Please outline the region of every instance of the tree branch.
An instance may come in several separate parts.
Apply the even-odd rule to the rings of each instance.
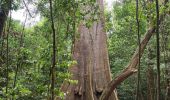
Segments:
[[[137,48],[136,51],[132,57],[129,64],[128,64],[126,69],[125,67],[125,70],[119,75],[118,75],[116,79],[111,81],[104,90],[100,98],[100,100],[108,100],[109,97],[112,92],[113,92],[117,85],[118,85],[130,76],[134,74],[134,73],[138,71],[136,69],[138,62],[139,64],[139,48]],[[145,36],[142,41],[140,45],[141,45],[140,53],[140,57],[141,57],[147,44],[151,37],[154,33],[155,29],[155,27],[151,27],[145,34]]]
[[[112,94],[112,89],[113,91],[116,87],[118,85],[122,82],[127,78],[133,74],[134,73],[138,71],[135,69],[131,69],[129,70],[128,70],[122,73],[112,81],[111,81],[105,89],[104,92],[103,92],[101,97],[100,100],[108,100],[110,95]]]
[[[136,68],[139,62],[139,48],[137,48],[136,51],[132,57],[128,65],[127,66],[120,75],[118,75],[116,79],[111,81],[106,87],[103,92],[100,98],[100,100],[108,100],[108,98],[112,92],[113,92],[117,85],[118,85],[130,76],[134,74],[136,72]],[[146,46],[149,41],[151,37],[155,32],[156,28],[155,26],[151,26],[146,32],[144,37],[140,44],[141,45],[140,50],[140,57],[142,57],[142,55]],[[165,15],[168,14],[170,15],[170,11],[166,11],[166,12],[160,15],[160,18],[159,23],[161,23],[162,22]]]

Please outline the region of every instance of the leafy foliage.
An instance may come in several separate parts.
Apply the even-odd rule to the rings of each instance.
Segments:
[[[50,84],[51,80],[50,77],[51,73],[52,57],[52,33],[50,21],[49,5],[48,0],[29,0],[27,2],[36,6],[38,11],[41,16],[41,21],[32,27],[26,27],[20,24],[20,22],[12,19],[8,40],[9,51],[8,56],[6,51],[7,45],[7,34],[8,27],[4,28],[5,30],[3,37],[0,40],[0,100],[3,100],[7,97],[16,100],[42,100],[50,97]],[[72,52],[73,44],[76,38],[74,37],[79,37],[78,28],[79,24],[81,23],[85,24],[89,29],[95,20],[97,22],[101,12],[99,12],[99,7],[96,3],[95,4],[96,0],[53,0],[53,12],[56,31],[57,52],[56,59],[57,57],[56,69],[56,73],[55,77],[56,81],[55,89],[56,95],[62,98],[64,97],[65,93],[61,92],[60,88],[63,81],[67,81],[71,84],[76,84],[78,80],[71,80],[70,78],[72,75],[67,71],[70,67],[75,65],[77,62],[73,60],[72,56]],[[134,52],[134,51],[137,46],[137,30],[135,11],[135,0],[127,0],[120,2],[114,2],[112,11],[105,11],[106,18],[105,29],[108,34],[108,46],[110,62],[110,65],[113,77],[114,78],[123,70],[125,65],[128,64],[129,60]],[[168,67],[164,65],[165,61],[164,56],[163,46],[166,46],[167,55],[169,55],[170,46],[169,43],[169,27],[170,23],[169,20],[169,16],[166,16],[160,28],[162,36],[161,68],[162,74],[161,73],[162,81],[161,79],[162,94],[162,100],[165,96],[165,88],[167,84],[164,84],[169,77],[165,72]],[[145,5],[141,1],[139,10],[140,30],[140,34],[143,36],[150,24],[151,25],[155,25],[155,2]],[[135,97],[136,79],[136,75],[134,75],[120,85],[117,89],[120,100],[133,100]],[[147,99],[147,77],[146,73],[148,70],[146,66],[148,66],[148,56],[147,51],[145,51],[141,64],[142,69],[141,72],[140,89],[144,100]],[[23,6],[20,0],[14,0],[12,6],[12,10],[16,10]],[[8,88],[9,92],[6,94],[7,69],[6,71],[7,63],[7,59],[9,63],[9,77]],[[3,7],[8,8],[8,0],[0,0],[0,9]],[[156,56],[157,55],[153,54],[153,68],[153,76],[156,77],[156,65],[154,61]],[[155,53],[155,38],[153,37],[149,44]],[[161,9],[161,14],[167,12],[170,8],[160,5]],[[166,62],[170,63],[168,56],[166,56]],[[89,5],[88,9],[85,7]],[[165,6],[169,6],[169,2],[168,4]]]

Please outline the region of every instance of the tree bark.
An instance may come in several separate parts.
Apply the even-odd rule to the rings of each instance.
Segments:
[[[6,15],[4,11],[0,12],[0,38],[2,35],[3,29],[6,18]]]
[[[167,84],[166,89],[166,96],[165,100],[170,100],[170,77],[169,79],[170,73],[170,69],[169,70],[168,68],[166,71],[166,74],[167,77],[166,82],[167,80],[166,84]],[[169,64],[170,64],[169,62],[168,67],[170,68],[170,65]]]
[[[6,20],[9,12],[10,5],[10,1],[8,0],[6,0],[4,4],[5,5],[0,5],[0,38],[1,38],[4,26]]]
[[[2,34],[5,22],[7,18],[8,12],[5,12],[2,8],[2,11],[0,13],[0,36],[1,38]]]
[[[154,98],[155,94],[155,84],[154,86],[155,82],[154,84],[155,80],[155,77],[153,69],[154,66],[153,59],[155,56],[154,54],[153,56],[153,52],[152,47],[149,46],[148,49],[148,62],[147,77],[147,100],[155,100],[155,96]]]
[[[73,66],[69,69],[72,75],[72,79],[74,80],[78,80],[78,84],[71,84],[65,81],[63,85],[62,84],[61,90],[66,93],[65,100],[99,100],[99,96],[100,97],[102,92],[105,87],[111,80],[111,74],[109,65],[108,52],[106,42],[106,37],[107,39],[106,33],[104,30],[104,5],[103,0],[98,0],[96,1],[99,6],[101,13],[100,18],[98,22],[94,22],[92,26],[88,29],[84,24],[80,23],[78,31],[80,34],[79,38],[76,39],[74,44],[73,57],[77,62],[77,64]],[[115,90],[111,95],[109,99],[110,100],[118,100]]]
[[[52,60],[51,75],[51,100],[54,100],[55,98],[55,89],[54,91],[55,87],[55,75],[56,69],[55,71],[56,65],[56,53],[57,49],[56,42],[56,32],[54,24],[53,13],[52,0],[49,0],[50,7],[50,11],[51,25],[52,32],[53,36],[52,34],[53,42],[53,55]]]

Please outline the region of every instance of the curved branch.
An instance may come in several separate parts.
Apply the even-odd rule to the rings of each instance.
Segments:
[[[119,77],[119,80],[113,80],[107,85],[102,94],[100,98],[100,100],[109,100],[107,99],[110,95],[109,94],[113,92],[117,85],[118,85],[130,76],[134,74],[132,73],[131,75],[129,72],[129,75],[125,74],[128,76],[122,77],[122,73],[123,74],[127,73],[128,70],[136,69],[137,66],[139,62],[138,58],[139,60],[139,48],[137,48],[136,51],[132,57],[129,63],[125,69],[123,71],[118,77]],[[144,38],[143,39],[140,44],[141,45],[140,48],[141,46],[140,51],[140,57],[142,57],[142,55],[146,46],[149,41],[151,37],[155,32],[156,28],[155,26],[151,26],[147,31],[145,34]],[[168,14],[170,15],[170,11],[166,11],[165,13],[160,15],[159,19],[159,23],[161,23],[163,21],[163,17]],[[114,88],[109,88],[112,87]],[[117,82],[118,81],[120,82]]]
[[[103,92],[101,97],[100,100],[108,100],[110,95],[113,93],[111,91],[115,89],[117,85],[118,85],[122,82],[127,78],[133,74],[134,73],[138,71],[135,69],[129,69],[131,70],[127,70],[119,75],[119,76],[109,83],[104,92]]]
[[[100,98],[100,100],[108,100],[108,98],[112,92],[113,92],[117,85],[118,85],[130,76],[134,74],[136,72],[137,72],[136,68],[139,62],[139,48],[137,48],[136,51],[131,59],[130,63],[128,64],[126,69],[114,80],[111,81],[104,90]],[[153,27],[149,29],[145,34],[145,36],[140,44],[141,45],[140,48],[141,46],[140,51],[140,57],[141,57],[147,44],[151,37],[154,33],[155,29],[155,27]]]

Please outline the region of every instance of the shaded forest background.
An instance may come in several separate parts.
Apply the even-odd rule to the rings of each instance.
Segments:
[[[92,26],[94,22],[99,21],[100,12],[99,7],[95,0],[53,0],[52,5],[53,9],[51,12],[49,1],[47,0],[1,0],[0,3],[0,100],[5,100],[6,97],[10,100],[45,100],[51,96],[52,76],[54,74],[55,81],[54,90],[56,96],[63,99],[66,94],[60,88],[63,82],[66,81],[72,84],[77,84],[79,81],[71,79],[72,74],[67,70],[78,62],[72,58],[72,56],[75,40],[80,37],[80,33],[77,31],[81,21],[88,29]],[[137,32],[138,26],[136,22],[136,0],[118,0],[113,3],[112,11],[104,10],[104,29],[107,33],[107,45],[112,79],[115,79],[126,67],[138,46],[138,36]],[[117,95],[120,100],[135,100],[138,87],[140,100],[156,100],[158,93],[157,92],[157,77],[158,75],[157,70],[156,35],[153,35],[149,41],[140,60],[140,76],[136,73],[128,78],[116,87]],[[170,29],[170,18],[169,14],[170,10],[170,2],[161,0],[159,2],[160,23],[159,27],[160,45],[160,86],[161,90],[160,95],[160,99],[157,100],[170,100],[170,41],[169,37]],[[153,28],[153,33],[156,33],[155,29],[156,25],[156,2],[151,0],[139,0],[138,18],[139,20],[139,32],[142,39],[147,31],[151,28]],[[21,24],[21,22],[11,18],[11,11],[20,9],[24,7],[26,11],[25,21]],[[28,19],[35,13],[40,13],[41,19],[36,25],[29,27],[26,24]],[[56,34],[55,38],[56,44],[56,50],[53,46],[54,40],[53,28],[51,28],[51,22],[52,18]],[[56,60],[55,67],[53,67],[53,51],[56,51]],[[28,7],[29,4],[35,5],[36,8],[32,13]],[[83,6],[88,7],[86,10],[82,10]],[[86,19],[87,13],[90,18]],[[139,79],[139,88],[137,85]]]

